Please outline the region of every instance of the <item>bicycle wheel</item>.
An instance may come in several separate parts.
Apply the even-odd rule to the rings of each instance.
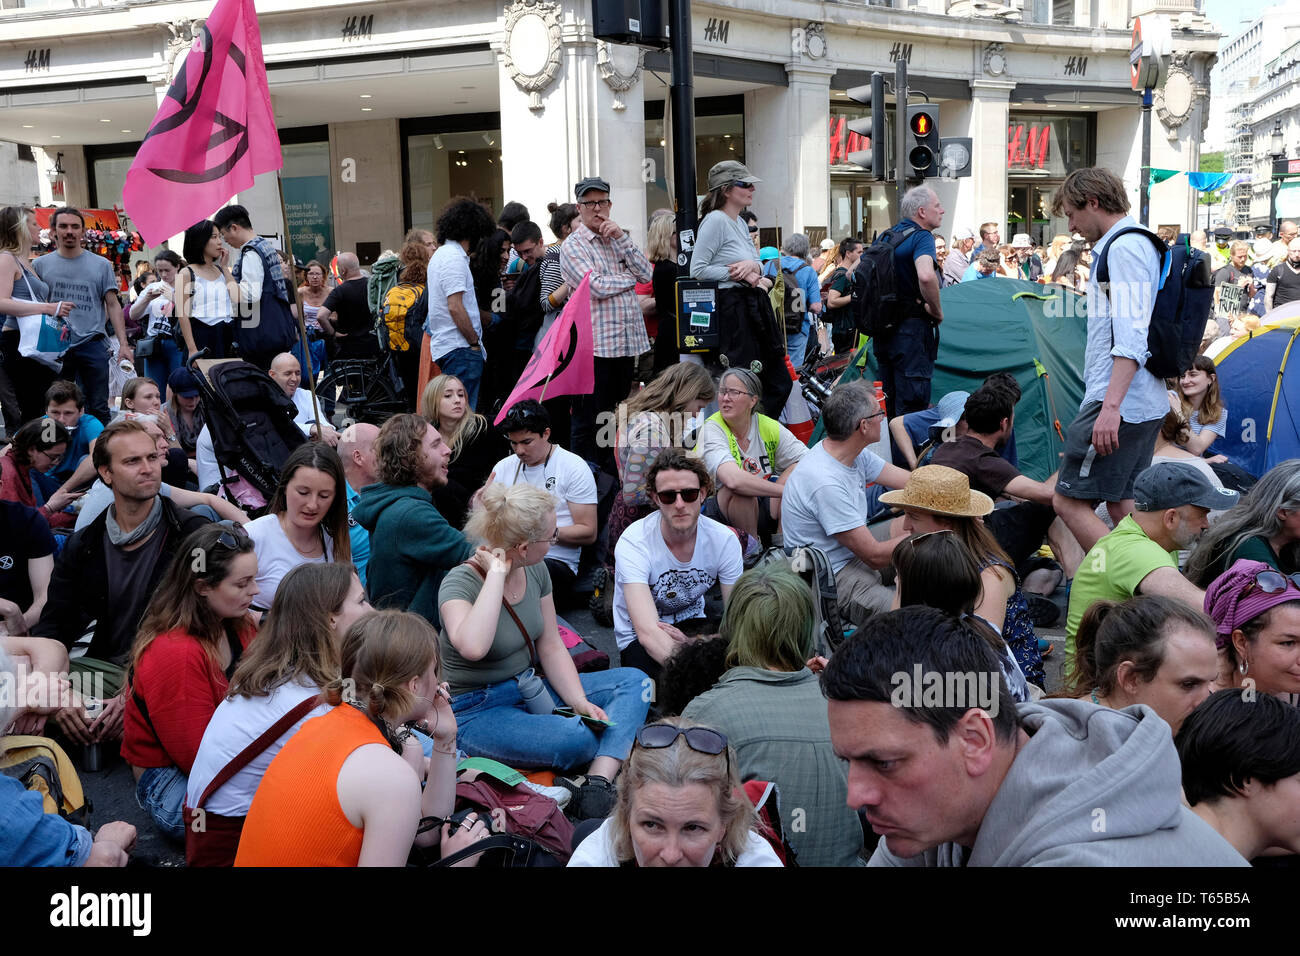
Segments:
[[[339,430],[358,422],[380,425],[391,416],[408,410],[383,368],[370,362],[335,361],[317,386],[324,416],[331,425]]]

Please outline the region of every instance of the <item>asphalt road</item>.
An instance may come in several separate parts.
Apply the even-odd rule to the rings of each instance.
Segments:
[[[140,864],[162,866],[181,866],[184,862],[183,848],[164,838],[135,800],[133,775],[129,767],[115,754],[104,758],[101,772],[80,774],[83,787],[93,806],[92,827],[114,820],[124,820],[135,825],[138,831],[138,840],[134,857]],[[562,615],[569,625],[586,639],[589,644],[609,655],[613,665],[617,666],[619,658],[612,628],[600,627],[585,609],[566,612]],[[1064,591],[1058,591],[1054,598],[1062,609],[1060,626],[1053,628],[1038,628],[1039,636],[1055,641],[1055,651],[1045,660],[1048,692],[1058,691],[1062,682],[1061,670],[1064,653]],[[80,766],[79,752],[72,748],[68,749],[74,760]]]

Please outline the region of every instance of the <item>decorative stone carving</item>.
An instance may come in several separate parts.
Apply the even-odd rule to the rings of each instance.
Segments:
[[[816,22],[808,22],[804,29],[804,51],[811,59],[820,60],[826,56],[828,48],[823,24]]]
[[[597,66],[600,77],[615,94],[612,108],[620,112],[626,109],[622,94],[626,93],[640,81],[644,66],[644,48],[611,44],[603,40],[598,40]],[[630,66],[631,72],[622,72]],[[625,61],[620,64],[616,60]]]
[[[519,89],[529,95],[529,110],[542,111],[541,93],[555,81],[561,64],[561,13],[559,4],[548,0],[514,0],[506,10],[502,51],[502,66]]]
[[[1169,139],[1176,140],[1179,131],[1190,117],[1197,100],[1196,80],[1191,70],[1193,66],[1190,56],[1183,51],[1172,56],[1164,85],[1153,93],[1153,105]]]
[[[1001,76],[1006,72],[1007,62],[1003,44],[999,43],[990,43],[985,46],[983,57],[983,70],[989,75],[995,77]]]
[[[182,17],[165,25],[170,33],[167,43],[165,56],[166,64],[166,81],[169,85],[174,79],[180,63],[193,45],[196,36],[200,35],[204,21]]]

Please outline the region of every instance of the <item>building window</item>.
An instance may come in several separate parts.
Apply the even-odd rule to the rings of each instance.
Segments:
[[[745,161],[743,97],[701,98],[695,102],[696,163],[696,208],[707,190],[707,173],[712,166],[725,160]],[[646,204],[647,214],[661,208],[672,209],[670,189],[663,102],[646,102],[645,137],[645,155],[650,164],[649,173],[654,177],[647,185]]]
[[[496,216],[504,204],[502,170],[501,135],[498,114],[468,115],[433,117],[402,122],[403,147],[405,162],[407,220],[408,228],[434,230],[438,214],[451,198],[461,196],[473,198],[485,204]],[[467,128],[467,122],[473,122],[477,128]]]
[[[1066,218],[1053,216],[1050,210],[1056,188],[1071,171],[1091,165],[1093,148],[1093,117],[1080,115],[1011,113],[1007,137],[1008,203],[1004,241],[1010,241],[1015,234],[1028,234],[1036,245],[1047,245],[1055,235],[1068,232]]]
[[[31,146],[26,144],[19,143],[17,146],[17,159],[21,161],[35,162],[35,157]]]
[[[314,142],[282,143],[283,166],[281,176],[292,254],[304,263],[316,260],[327,266],[334,255],[335,242],[332,211],[330,150],[328,140]],[[282,228],[278,224],[273,231],[278,233]]]

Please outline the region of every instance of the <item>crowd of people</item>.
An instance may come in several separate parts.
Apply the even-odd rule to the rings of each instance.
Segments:
[[[677,262],[670,213],[652,215],[646,251],[614,220],[609,183],[590,175],[548,210],[552,245],[518,202],[499,214],[461,197],[366,275],[352,253],[294,269],[233,205],[186,231],[183,255],[163,250],[128,302],[80,243],[80,213],[55,213],[56,251],[29,262],[35,231],[30,210],[0,209],[0,310],[16,424],[0,457],[0,676],[32,692],[15,707],[0,701],[0,731],[55,736],[80,756],[121,753],[150,824],[200,866],[402,865],[410,859],[476,865],[495,825],[487,812],[464,813],[457,780],[492,772],[563,810],[577,828],[556,856],[574,866],[987,865],[1231,865],[1300,850],[1294,805],[1300,769],[1300,461],[1283,462],[1257,481],[1212,451],[1227,422],[1214,362],[1202,354],[1171,381],[1151,374],[1146,334],[1161,262],[1133,222],[1122,182],[1100,167],[1072,172],[1054,198],[1071,231],[1037,252],[1025,233],[1003,246],[997,222],[941,236],[945,210],[931,188],[910,189],[884,240],[901,300],[891,326],[871,339],[881,384],[838,383],[819,410],[825,437],[810,447],[780,421],[791,387],[784,360],[857,346],[856,272],[868,246],[854,236],[813,246],[802,232],[763,248],[751,209],[761,179],[731,160],[710,169],[688,276],[716,284],[717,350],[682,355],[674,333]],[[1072,287],[1088,295],[1084,393],[1056,473],[1040,481],[1021,473],[1013,439],[1021,385],[1006,372],[931,402],[946,285],[998,275]],[[200,351],[260,367],[302,435],[262,507],[241,507],[228,485],[189,360]],[[0,775],[0,863],[121,866],[138,834],[121,820],[90,830],[42,810],[39,795]],[[583,282],[591,289],[592,393],[504,403],[536,345]],[[406,412],[334,430],[310,388],[326,363],[387,353]],[[588,602],[611,621],[618,667],[589,667],[565,613]],[[57,372],[24,345],[31,315],[65,323],[70,339]],[[1065,682],[1050,688],[1038,628],[1052,624],[1066,608]],[[109,393],[110,339],[146,372]],[[1108,298],[1088,268],[1106,261],[1111,280],[1152,294]]]

